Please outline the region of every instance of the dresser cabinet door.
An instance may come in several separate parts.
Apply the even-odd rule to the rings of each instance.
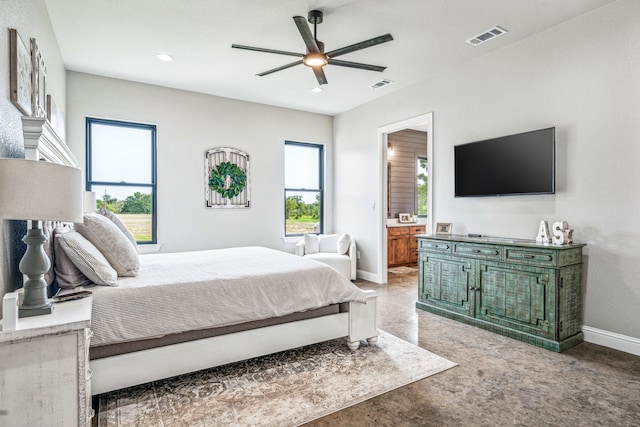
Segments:
[[[479,284],[476,291],[479,295],[477,306],[476,318],[522,332],[528,333],[548,338],[555,338],[555,270],[531,267],[527,267],[479,261]]]
[[[467,316],[474,316],[474,296],[471,290],[475,281],[474,270],[472,264],[476,261],[470,260],[454,259],[434,257],[424,252],[419,254],[419,301]]]

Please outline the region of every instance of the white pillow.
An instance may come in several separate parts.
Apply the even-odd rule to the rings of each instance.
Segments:
[[[84,222],[75,224],[76,230],[99,250],[117,272],[119,276],[136,276],[139,269],[139,260],[136,248],[131,243],[114,223],[102,215],[95,213],[86,213],[84,216]]]
[[[123,233],[127,238],[133,245],[137,252],[137,243],[132,233],[120,219],[119,217],[109,210],[103,205],[97,212],[107,218],[115,224]]]
[[[351,242],[351,237],[346,233],[342,234],[338,240],[337,245],[337,253],[340,254],[345,254],[348,252]]]
[[[325,235],[319,235],[319,252],[328,253],[336,253],[338,241],[341,235],[335,234],[329,234]]]
[[[319,240],[318,235],[312,234],[305,234],[304,237],[305,250],[305,254],[309,254],[318,253],[319,251]]]
[[[89,241],[76,231],[70,231],[67,233],[61,234],[55,237],[65,253],[69,258],[87,278],[97,285],[117,286],[117,273],[100,251]]]

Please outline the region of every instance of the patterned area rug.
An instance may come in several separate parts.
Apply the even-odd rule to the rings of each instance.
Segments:
[[[396,267],[390,268],[388,269],[388,273],[397,274],[403,274],[414,273],[418,272],[418,267],[399,266],[401,267]]]
[[[349,351],[344,340],[335,340],[172,378],[99,395],[98,427],[152,426],[295,426],[321,417],[450,368],[456,364],[387,333],[381,331],[377,346],[367,346],[366,342],[355,352]]]

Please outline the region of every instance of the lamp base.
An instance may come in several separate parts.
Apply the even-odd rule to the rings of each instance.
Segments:
[[[43,306],[37,307],[27,307],[23,306],[19,307],[19,318],[22,318],[43,315],[52,314],[53,310],[53,304],[49,302]]]
[[[53,310],[53,304],[47,297],[47,284],[44,279],[43,275],[48,271],[51,265],[50,261],[43,249],[43,244],[47,240],[40,228],[40,221],[32,221],[32,228],[28,229],[27,233],[23,239],[27,246],[27,249],[19,265],[20,270],[27,278],[23,286],[23,296],[22,303],[19,308],[19,318],[51,314]]]

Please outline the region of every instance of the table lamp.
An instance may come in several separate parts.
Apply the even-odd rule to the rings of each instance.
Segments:
[[[96,212],[97,208],[96,206],[97,200],[97,196],[96,192],[89,191],[85,191],[84,194],[84,198],[83,209],[84,213],[91,213]]]
[[[52,305],[47,296],[47,284],[44,279],[44,274],[49,270],[51,263],[43,248],[46,239],[40,227],[40,221],[83,222],[83,200],[82,177],[80,169],[42,161],[7,158],[0,158],[0,218],[16,220],[32,220],[31,227],[23,239],[28,248],[19,264],[19,269],[25,276],[23,301],[19,309],[19,317],[27,317],[52,313]]]

